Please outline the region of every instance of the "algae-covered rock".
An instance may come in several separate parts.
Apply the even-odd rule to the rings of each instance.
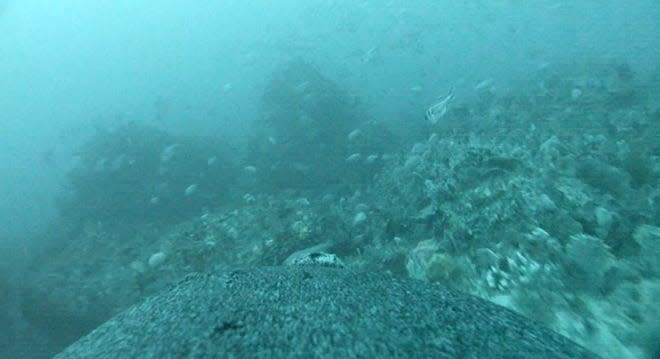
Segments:
[[[320,188],[369,180],[376,169],[382,167],[378,159],[386,150],[393,147],[393,137],[383,125],[370,120],[363,106],[336,83],[325,76],[313,65],[300,61],[292,61],[274,73],[264,91],[261,100],[261,112],[254,122],[247,159],[248,164],[258,169],[257,174],[261,188],[268,190],[287,188],[301,189]]]

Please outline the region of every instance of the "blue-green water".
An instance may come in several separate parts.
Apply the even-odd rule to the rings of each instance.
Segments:
[[[441,285],[501,304],[564,335],[606,358],[657,357],[660,286],[660,101],[658,63],[660,6],[654,1],[537,1],[459,2],[437,1],[202,1],[198,2],[62,1],[45,6],[41,1],[0,1],[0,307],[0,357],[50,357],[111,316],[191,272],[283,264],[293,253],[311,248],[335,254],[351,269],[385,272]]]

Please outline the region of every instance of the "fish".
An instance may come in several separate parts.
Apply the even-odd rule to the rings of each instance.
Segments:
[[[354,153],[352,154],[346,158],[346,162],[350,163],[354,163],[358,161],[360,159],[361,155],[358,153]]]
[[[161,152],[160,156],[160,160],[161,164],[169,162],[176,153],[177,149],[180,145],[178,143],[174,143],[164,148]]]
[[[366,159],[366,162],[369,163],[373,163],[378,159],[378,155],[374,154],[370,154]]]
[[[184,194],[187,198],[188,197],[192,195],[197,191],[198,185],[196,184],[191,184],[185,189]]]
[[[361,131],[359,129],[355,129],[349,133],[347,137],[349,141],[352,141],[356,139],[361,135]]]
[[[364,53],[360,60],[363,64],[366,64],[372,62],[373,58],[374,59],[376,51],[378,48],[378,46],[373,46],[375,47],[371,47],[366,53]]]
[[[475,85],[474,89],[475,91],[479,91],[486,90],[492,88],[492,86],[494,82],[493,78],[487,78]]]
[[[300,95],[304,94],[307,90],[310,84],[310,82],[308,81],[304,81],[294,86],[294,91],[296,95]]]
[[[56,163],[55,149],[51,148],[50,148],[45,151],[42,152],[41,156],[41,160],[43,164],[49,167],[54,167]]]
[[[455,97],[453,87],[448,94],[441,100],[428,108],[425,115],[426,119],[433,124],[436,124],[441,118],[445,116],[448,111],[449,106]]]

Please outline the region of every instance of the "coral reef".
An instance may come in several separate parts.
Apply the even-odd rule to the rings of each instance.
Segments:
[[[248,156],[241,166],[258,180],[253,187],[232,186],[231,170],[215,172],[208,167],[214,155],[220,164],[230,163],[213,146],[196,144],[132,126],[114,134],[98,136],[82,151],[81,164],[71,175],[75,197],[62,209],[87,220],[81,231],[35,261],[26,277],[27,312],[57,308],[62,318],[75,318],[79,322],[96,323],[192,272],[279,264],[317,252],[333,254],[352,270],[379,271],[428,281],[488,299],[534,319],[608,358],[651,357],[659,351],[652,338],[657,334],[657,301],[660,282],[657,258],[660,229],[660,111],[649,100],[648,86],[622,64],[588,62],[549,67],[521,82],[516,90],[505,96],[456,105],[418,143],[376,136],[380,131],[346,95],[309,65],[296,63],[275,74],[264,95],[262,117],[257,118]],[[125,234],[107,225],[108,218],[122,219],[146,212],[154,220],[186,215],[187,220],[160,226],[145,225]],[[226,190],[239,193],[233,201],[220,201]],[[149,200],[156,195],[166,208],[157,211]],[[404,142],[399,152],[391,147]]]
[[[371,179],[371,174],[380,168],[380,159],[385,151],[394,147],[394,138],[383,125],[369,119],[367,112],[359,105],[356,99],[344,91],[335,83],[324,76],[312,65],[302,61],[293,61],[274,73],[262,96],[260,115],[255,119],[246,162],[255,168],[259,187],[264,191],[290,188],[299,189],[327,189],[331,186],[341,186],[347,183],[364,182]]]

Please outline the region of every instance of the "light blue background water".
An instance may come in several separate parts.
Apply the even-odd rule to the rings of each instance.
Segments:
[[[133,120],[151,122],[170,130],[212,134],[230,134],[240,139],[252,118],[256,117],[259,95],[273,68],[289,59],[299,57],[319,65],[323,72],[367,103],[374,118],[395,121],[423,121],[424,108],[454,85],[459,98],[468,98],[477,83],[491,77],[497,91],[504,92],[509,82],[550,63],[577,57],[609,57],[626,60],[641,74],[658,65],[660,4],[653,0],[623,1],[432,1],[428,0],[354,1],[307,0],[291,1],[164,1],[106,0],[90,1],[0,0],[0,241],[4,248],[25,248],[27,238],[39,232],[53,215],[52,199],[62,185],[64,172],[75,160],[74,147],[97,127]]]

